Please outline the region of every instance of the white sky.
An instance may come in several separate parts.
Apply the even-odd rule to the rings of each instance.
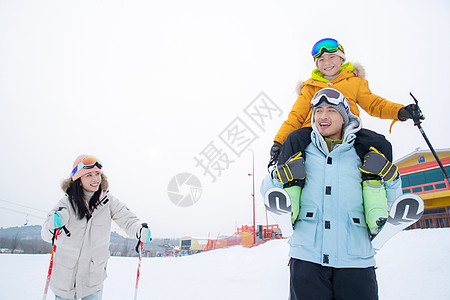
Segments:
[[[63,195],[59,187],[61,180],[69,176],[74,158],[81,153],[95,154],[103,161],[105,174],[109,176],[111,193],[127,204],[143,221],[148,221],[155,237],[210,236],[233,233],[236,225],[252,224],[252,216],[252,152],[246,150],[238,157],[220,143],[219,136],[236,117],[240,117],[259,136],[249,147],[255,152],[256,214],[258,223],[266,223],[259,186],[266,173],[269,151],[274,136],[296,99],[295,86],[298,81],[308,79],[314,66],[310,53],[312,45],[322,37],[335,37],[345,46],[347,61],[363,63],[372,92],[398,103],[411,104],[410,91],[415,95],[426,117],[423,127],[435,149],[448,148],[449,108],[447,85],[450,62],[445,52],[450,44],[450,4],[446,1],[322,1],[318,3],[295,1],[101,1],[0,1],[0,154],[3,159],[0,171],[0,227],[24,225],[28,213],[28,224],[41,224],[46,211],[50,210]],[[393,144],[396,160],[418,147],[427,148],[423,138],[411,121],[394,125],[392,134],[388,133],[390,121],[375,119],[362,113],[363,125],[386,135]],[[174,205],[168,198],[167,186],[172,177],[181,172],[194,173],[202,182],[202,196],[195,205],[185,208]],[[214,183],[193,161],[212,141],[234,161]],[[263,91],[283,112],[282,117],[272,117],[262,130],[245,118],[244,110]]]

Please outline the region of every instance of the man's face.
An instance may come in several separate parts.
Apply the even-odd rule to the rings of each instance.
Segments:
[[[341,139],[342,135],[342,129],[344,122],[342,115],[335,109],[333,107],[324,105],[317,108],[314,113],[314,123],[320,134],[324,137],[332,139],[332,140]]]

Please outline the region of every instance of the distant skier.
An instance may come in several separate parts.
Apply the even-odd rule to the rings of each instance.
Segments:
[[[96,157],[88,155],[79,155],[73,165],[71,177],[63,181],[61,187],[66,194],[49,214],[42,228],[41,236],[46,242],[51,242],[56,229],[61,228],[67,233],[60,234],[55,241],[56,247],[50,285],[57,299],[67,300],[80,299],[98,300],[102,298],[103,282],[106,277],[106,265],[110,256],[109,249],[111,221],[115,221],[130,237],[136,238],[145,243],[149,242],[151,238],[150,230],[121,202],[108,192],[108,184],[106,176],[102,173],[102,163]]]
[[[345,96],[349,103],[350,109],[353,114],[359,117],[359,110],[358,105],[366,111],[369,115],[380,118],[405,121],[411,117],[411,110],[417,110],[417,106],[413,104],[405,106],[387,100],[372,93],[369,88],[368,81],[364,79],[365,71],[361,65],[353,65],[349,62],[345,63],[346,59],[344,49],[340,43],[336,40],[331,38],[326,38],[320,40],[314,44],[311,54],[317,67],[312,73],[312,77],[299,86],[299,95],[290,112],[287,119],[282,125],[275,137],[273,146],[270,149],[271,159],[268,166],[276,164],[279,155],[286,138],[292,132],[300,128],[311,126],[311,117],[312,113],[310,103],[313,95],[321,89],[326,88],[333,88],[341,92]]]
[[[290,247],[290,299],[378,299],[378,288],[375,271],[375,252],[371,244],[368,228],[365,221],[368,211],[378,214],[385,214],[387,201],[389,206],[401,193],[401,180],[397,170],[381,153],[373,149],[367,154],[363,165],[355,147],[356,134],[361,128],[361,120],[351,113],[347,99],[337,90],[326,88],[317,93],[311,102],[312,110],[312,130],[306,148],[299,147],[303,135],[296,131],[288,136],[280,156],[278,173],[290,198],[294,224],[294,231],[289,241]],[[381,187],[372,187],[369,182],[362,184],[361,170],[365,173],[372,173],[377,176],[388,176],[390,180]]]

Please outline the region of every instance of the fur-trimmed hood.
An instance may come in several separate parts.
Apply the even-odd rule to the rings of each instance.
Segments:
[[[72,177],[68,177],[70,178],[67,178],[61,182],[61,188],[65,194],[66,193],[69,188],[74,182],[72,179]],[[101,176],[102,180],[100,186],[101,190],[103,191],[107,191],[109,187],[107,176],[102,173]]]
[[[363,78],[361,79],[365,79],[366,75],[365,68],[360,63],[356,62],[353,65],[353,73],[358,77]]]

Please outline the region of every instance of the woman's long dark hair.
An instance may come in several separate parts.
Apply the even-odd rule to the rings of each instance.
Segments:
[[[79,178],[72,182],[70,186],[67,190],[67,194],[72,207],[80,220],[86,217],[89,219],[92,211],[96,206],[99,201],[100,196],[101,192],[101,187],[96,191],[90,200],[88,204],[89,208],[85,205],[83,189],[81,185],[81,179]]]

